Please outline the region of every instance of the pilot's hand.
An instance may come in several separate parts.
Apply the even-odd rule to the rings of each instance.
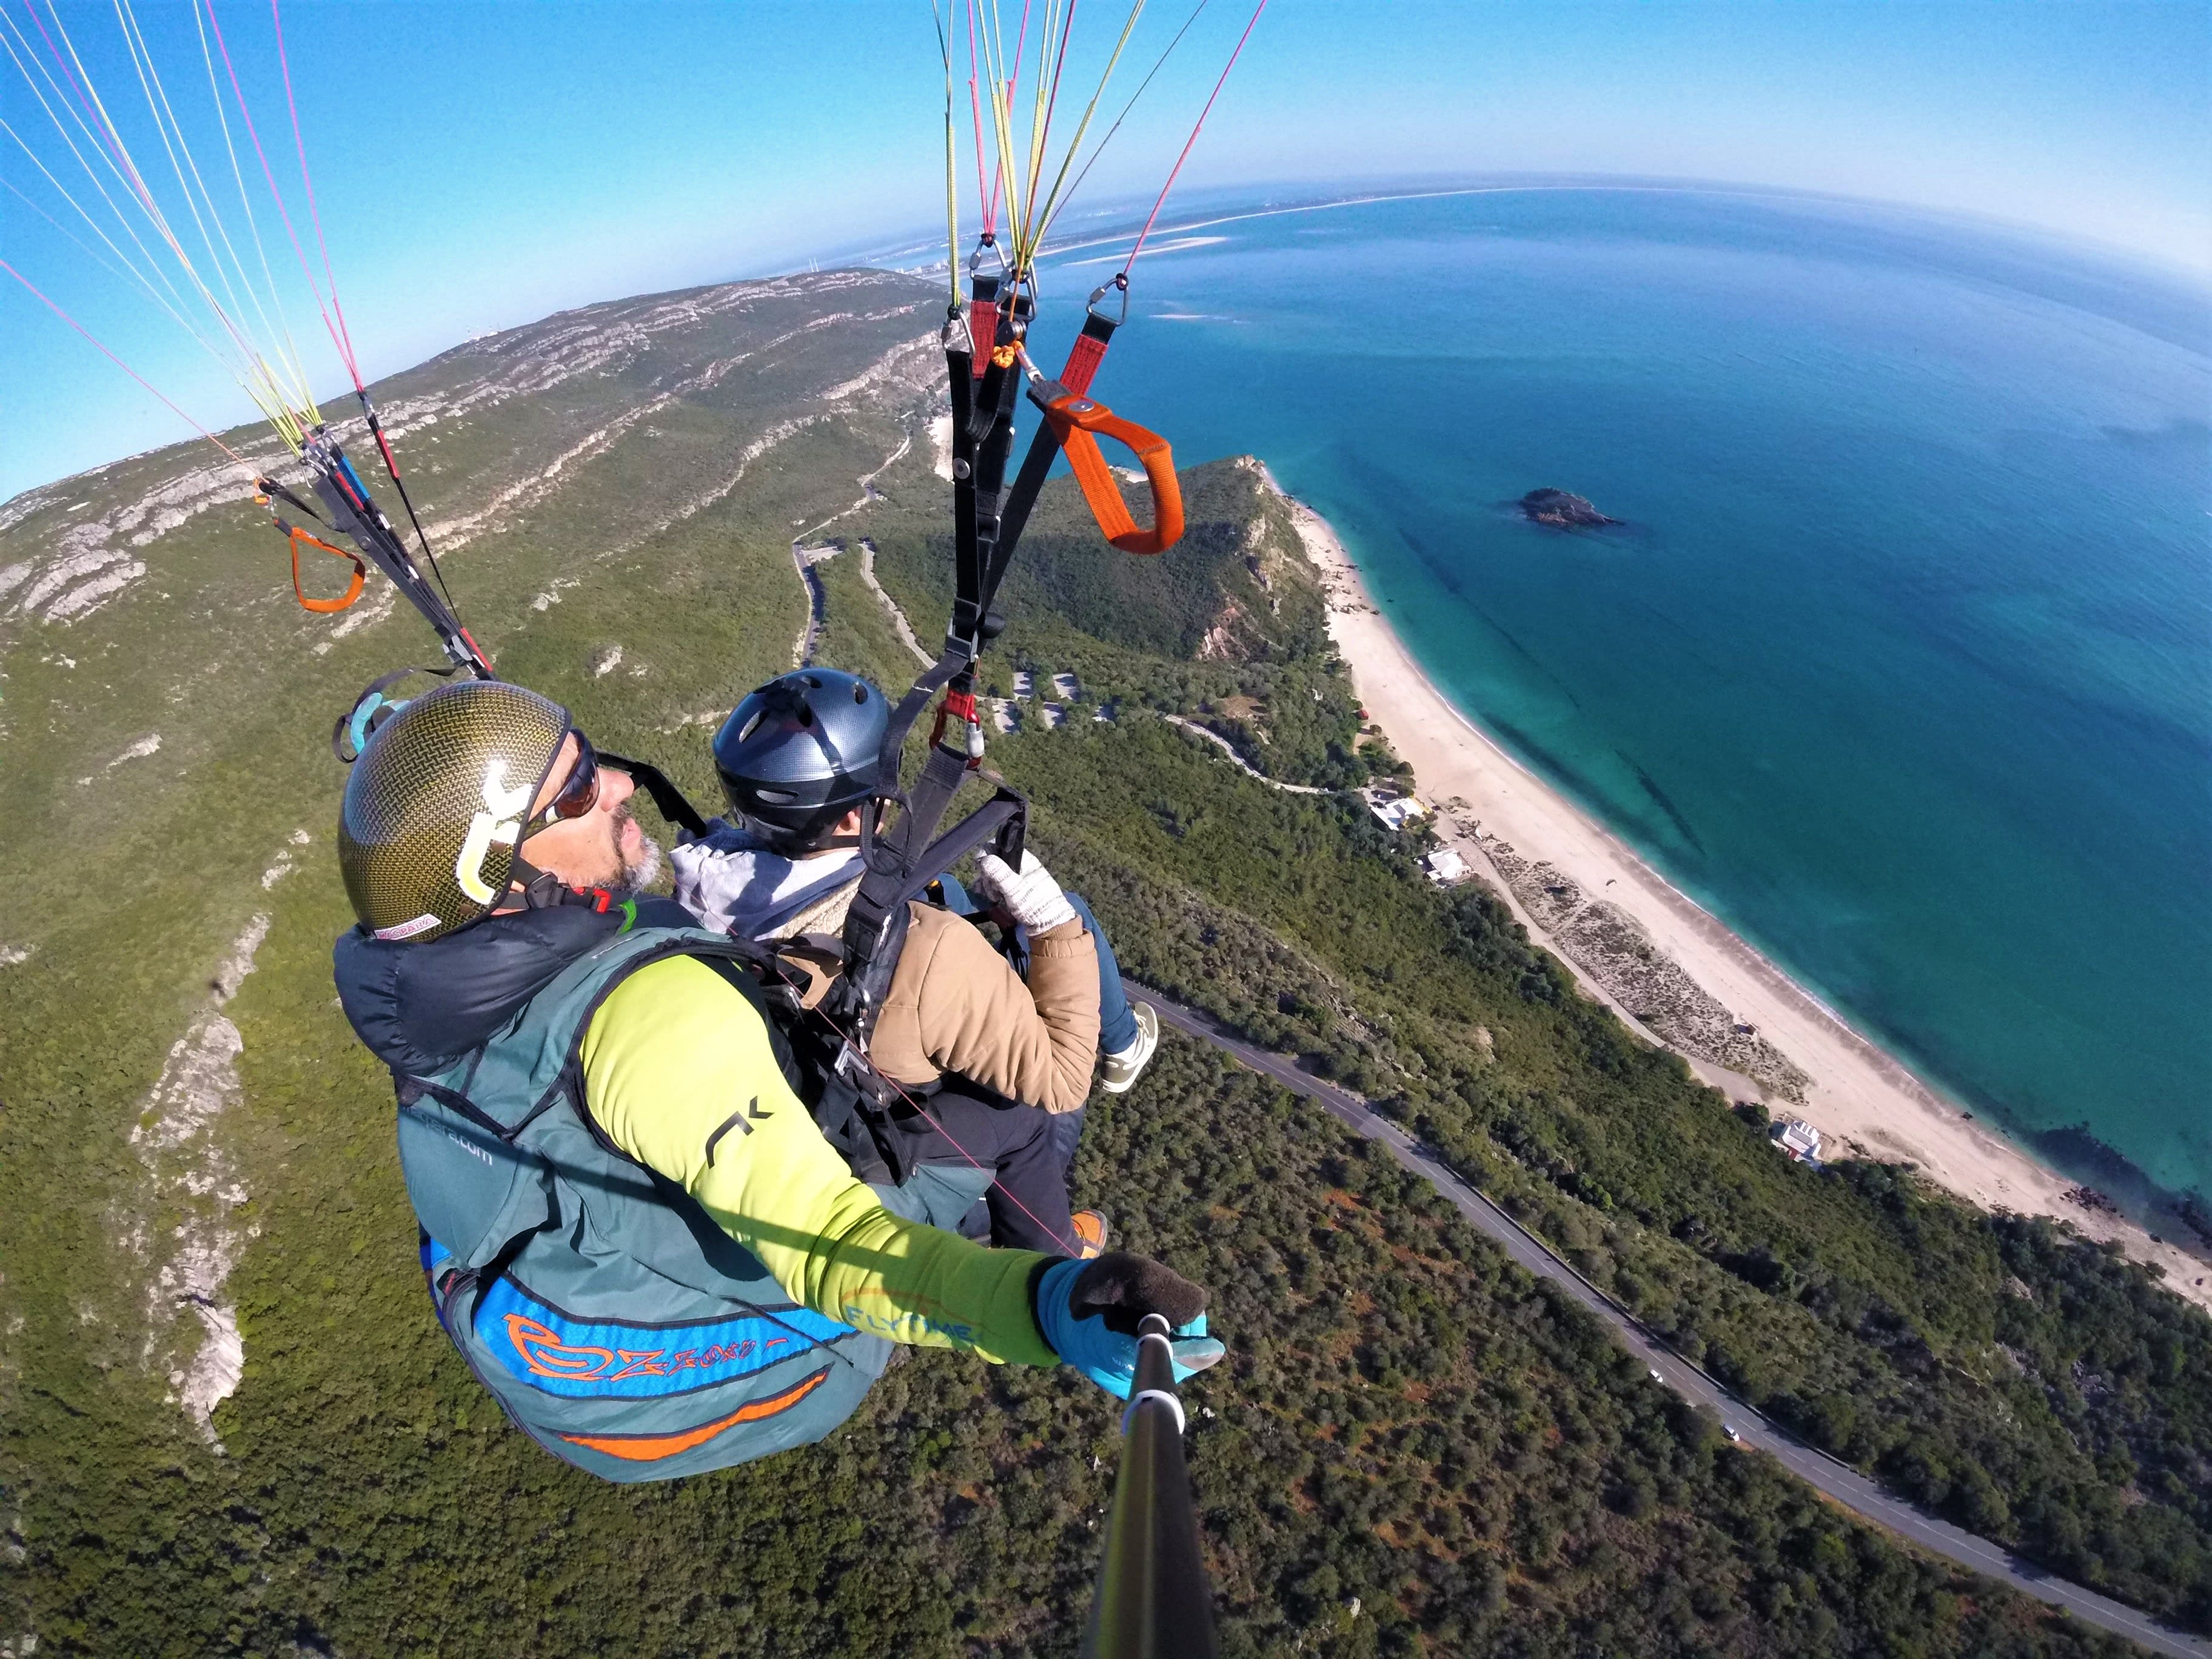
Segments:
[[[1170,1347],[1177,1382],[1217,1363],[1225,1353],[1224,1345],[1208,1335],[1204,1313],[1208,1293],[1158,1261],[1115,1251],[1089,1261],[1063,1261],[1048,1268],[1037,1279],[1034,1309],[1040,1332],[1060,1358],[1117,1398],[1127,1399],[1134,1376],[1139,1322],[1146,1314],[1160,1314],[1172,1327]]]

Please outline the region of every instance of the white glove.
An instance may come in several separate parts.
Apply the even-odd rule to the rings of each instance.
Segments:
[[[1025,848],[1018,874],[1002,859],[988,851],[979,855],[976,889],[989,908],[1004,911],[1033,934],[1045,933],[1077,919],[1077,914],[1048,871]]]

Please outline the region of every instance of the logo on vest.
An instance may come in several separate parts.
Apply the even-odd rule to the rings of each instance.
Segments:
[[[529,783],[510,789],[504,787],[505,759],[495,757],[488,763],[482,787],[483,809],[474,815],[454,866],[454,875],[463,895],[480,904],[492,904],[497,896],[483,875],[483,862],[493,845],[514,846],[532,793]]]
[[[752,1337],[680,1351],[664,1347],[641,1349],[568,1343],[543,1322],[523,1315],[509,1313],[504,1318],[509,1340],[530,1373],[574,1382],[609,1382],[629,1378],[672,1376],[683,1372],[732,1366],[754,1370],[786,1356],[775,1353],[778,1348],[797,1348],[791,1335],[773,1335],[763,1340]],[[812,1346],[801,1336],[798,1346]]]
[[[483,1293],[469,1322],[507,1373],[533,1389],[568,1398],[647,1399],[693,1393],[763,1373],[854,1334],[851,1328],[811,1309],[794,1305],[771,1310],[739,1302],[744,1310],[682,1323],[638,1323],[621,1319],[580,1319],[544,1300],[503,1273]]]

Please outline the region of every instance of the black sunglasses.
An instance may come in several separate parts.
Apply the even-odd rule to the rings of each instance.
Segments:
[[[548,805],[525,822],[522,833],[525,837],[558,821],[580,818],[592,810],[598,802],[600,791],[600,769],[598,754],[582,731],[571,728],[578,744],[577,759],[558,793]]]

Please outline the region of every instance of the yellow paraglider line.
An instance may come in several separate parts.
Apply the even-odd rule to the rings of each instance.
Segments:
[[[3,131],[22,149],[26,155],[61,198],[82,217],[89,228],[108,248],[122,264],[130,281],[137,283],[148,297],[222,363],[227,369],[230,367],[192,324],[170,304],[153,285],[151,282],[113,241],[98,222],[55,177],[41,159],[3,118],[0,118],[0,131]],[[141,253],[150,261],[152,257],[141,246]],[[27,201],[33,199],[20,191],[15,191]],[[127,234],[130,228],[125,221],[125,227]],[[98,186],[98,179],[94,178],[94,185]],[[0,46],[7,43],[0,40]],[[158,265],[155,273],[160,274]]]
[[[954,111],[954,82],[950,34],[936,0],[931,0],[933,20],[936,27],[945,76],[945,143],[948,247],[948,275],[951,289],[950,305],[956,313],[961,301],[958,260],[957,144]]]
[[[63,67],[87,110],[99,123],[97,140],[114,170],[228,339],[237,356],[230,365],[234,378],[281,438],[296,453],[301,450],[307,428],[319,420],[314,409],[297,410],[261,349],[213,292],[172,224],[90,76],[74,40],[49,0],[54,35],[47,35],[45,22],[33,7],[31,14],[58,63],[60,53],[52,45],[57,34],[70,61]],[[146,75],[121,0],[118,0],[117,12],[125,40],[187,205],[198,222],[199,214]],[[204,223],[199,226],[220,280],[224,276]]]
[[[23,61],[27,55],[79,128],[120,184],[125,182],[121,173],[93,132],[63,97],[61,90],[9,17],[0,12],[0,24],[5,24],[9,34],[0,36],[0,48],[4,48],[25,78],[26,83],[108,210],[175,304],[173,307],[154,294],[152,282],[112,241],[89,213],[60,183],[26,140],[12,128],[0,123],[56,190],[131,270],[133,276],[174,319],[229,370],[231,367],[203,333],[175,307],[191,308],[156,256],[146,246],[131,218],[116,204],[97,171],[93,168]],[[20,43],[22,56],[15,50]]]
[[[276,319],[272,331],[281,336],[301,406],[309,409],[315,407],[306,372],[283,301],[283,295],[271,272],[250,194],[245,184],[208,46],[206,27],[197,0],[192,8],[196,28],[208,76],[211,100],[222,136],[235,183]],[[267,311],[262,311],[264,326],[270,326]]]
[[[970,6],[970,57],[980,50],[990,111],[990,144],[1006,193],[1005,252],[1015,283],[1032,283],[1036,258],[1054,219],[1073,194],[1073,183],[1081,179],[1075,167],[1102,102],[1146,9],[1146,0],[1134,0],[1127,9],[1068,142],[1055,143],[1054,128],[1074,45],[1079,0],[1045,0],[1040,15],[1026,3],[1011,58],[996,0],[981,7]],[[1037,39],[1030,84],[1023,85],[1023,64],[1030,52],[1028,38],[1032,21],[1036,24]],[[981,120],[978,108],[978,192],[983,179]],[[982,203],[987,234],[991,227],[994,203],[988,198]]]
[[[238,291],[241,285],[260,313],[263,328],[269,329],[269,319],[201,173],[129,0],[115,0],[117,15],[158,133],[161,136],[182,193],[234,313],[242,320],[245,313]],[[258,344],[241,327],[238,331],[252,353],[257,371],[273,397],[290,410],[314,414],[313,402],[302,374],[293,388],[283,387]],[[215,105],[219,119],[222,113],[218,93]],[[214,223],[215,238],[209,236],[208,220]],[[206,204],[206,217],[201,216],[199,203]],[[238,281],[234,285],[230,276],[234,268]],[[195,3],[195,24],[200,18]]]

